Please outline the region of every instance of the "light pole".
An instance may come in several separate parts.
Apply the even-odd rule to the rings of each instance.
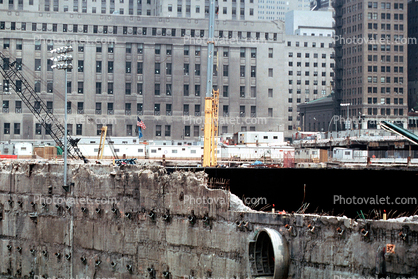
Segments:
[[[349,128],[350,121],[349,120],[349,106],[352,104],[348,103],[341,103],[340,106],[345,107],[347,107],[347,118],[345,128],[346,126],[346,130],[350,129]]]
[[[58,63],[51,66],[52,69],[64,70],[65,76],[65,84],[64,82],[65,89],[65,93],[64,116],[64,132],[65,130],[64,139],[64,182],[63,186],[66,192],[68,188],[67,181],[67,146],[68,142],[67,137],[68,137],[67,124],[67,70],[72,68],[71,62],[73,58],[72,55],[68,55],[67,53],[72,52],[73,48],[70,46],[61,47],[50,51],[52,53],[61,54],[57,56],[50,59]]]
[[[70,46],[65,46],[52,50],[51,53],[60,54],[56,57],[51,58],[51,60],[58,63],[50,67],[53,69],[64,70],[65,76],[65,81],[64,85],[65,87],[64,121],[64,175],[63,188],[67,193],[69,190],[69,185],[67,185],[67,153],[68,149],[67,145],[68,141],[67,120],[68,107],[67,106],[67,70],[73,68],[71,62],[74,58],[66,53],[72,52],[73,48]],[[73,269],[74,247],[74,212],[72,212],[70,222],[70,239],[69,244],[71,248],[70,259],[71,263],[70,272],[70,278],[73,278]],[[74,191],[72,191],[71,195],[74,196]]]

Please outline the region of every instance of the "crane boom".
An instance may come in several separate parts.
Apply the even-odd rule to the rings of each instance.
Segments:
[[[65,149],[64,145],[65,129],[63,125],[61,125],[57,118],[49,111],[45,103],[35,91],[34,87],[30,85],[27,79],[23,76],[22,72],[18,70],[16,60],[12,61],[1,52],[0,51],[0,56],[2,63],[0,63],[0,73],[5,81],[7,80],[12,88],[32,113],[38,121],[50,135],[58,146],[63,150]],[[75,159],[81,159],[85,162],[88,161],[77,146],[79,139],[72,139],[71,136],[67,135],[68,144],[67,151],[68,157]],[[65,108],[66,110],[66,103]]]
[[[215,5],[215,0],[210,0],[209,15],[208,46],[207,69],[207,81],[205,101],[205,113],[204,136],[204,142],[203,165],[204,167],[215,166],[217,165],[217,144],[216,140],[218,133],[218,118],[219,96],[219,89],[215,91],[212,84],[213,74],[214,46]]]

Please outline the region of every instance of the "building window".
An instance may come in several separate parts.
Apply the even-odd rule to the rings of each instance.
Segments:
[[[245,86],[240,86],[240,96],[241,98],[245,98]]]
[[[79,94],[83,94],[84,92],[84,83],[82,82],[78,82],[78,92]]]
[[[200,64],[195,64],[195,76],[200,76]]]
[[[229,69],[228,65],[223,65],[223,76],[226,77],[228,76],[228,69]]]
[[[96,94],[102,94],[102,83],[100,82],[96,82]]]
[[[160,95],[160,84],[155,84],[155,89],[154,87],[155,91],[154,89],[155,92],[155,95]]]
[[[195,96],[200,96],[200,85],[195,85]]]
[[[143,84],[141,83],[137,83],[137,93],[138,95],[142,95],[143,93]]]
[[[256,77],[256,66],[251,66],[251,77]]]
[[[190,126],[185,126],[184,132],[184,136],[186,137],[190,137]]]
[[[126,62],[125,65],[125,73],[131,73],[131,62]]]
[[[96,73],[101,73],[102,69],[102,61],[96,61]]]
[[[172,75],[172,63],[166,63],[166,75]]]
[[[165,135],[166,137],[170,137],[171,135],[171,125],[165,125]]]
[[[4,132],[5,136],[6,134],[10,134],[10,123],[4,123]]]
[[[184,96],[189,96],[189,86],[190,85],[186,84],[184,86],[183,93],[184,91]]]
[[[166,95],[172,95],[172,85],[170,84],[166,84]]]
[[[155,63],[155,74],[160,74],[160,63]]]
[[[127,95],[131,95],[131,83],[125,83],[125,94]]]
[[[228,90],[228,86],[223,86],[223,97],[228,97],[229,95]]]

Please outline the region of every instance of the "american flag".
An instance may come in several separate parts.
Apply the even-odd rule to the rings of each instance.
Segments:
[[[146,126],[142,120],[138,117],[137,118],[137,127],[139,127],[143,129],[144,131],[146,128]]]

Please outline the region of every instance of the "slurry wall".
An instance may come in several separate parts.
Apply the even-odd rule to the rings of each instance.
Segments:
[[[69,164],[69,181],[75,183],[67,193],[62,187],[63,164],[53,163],[13,162],[0,164],[0,278],[72,278],[148,278],[254,278],[254,255],[250,251],[250,246],[262,229],[272,229],[281,235],[288,248],[289,259],[288,278],[346,278],[354,276],[372,277],[376,275],[394,277],[417,277],[418,255],[418,223],[361,220],[357,221],[342,217],[328,217],[313,215],[263,213],[249,210],[237,197],[224,190],[206,188],[207,175],[202,172],[191,172],[179,171],[168,174],[163,167],[148,165],[114,167],[109,165]]]

